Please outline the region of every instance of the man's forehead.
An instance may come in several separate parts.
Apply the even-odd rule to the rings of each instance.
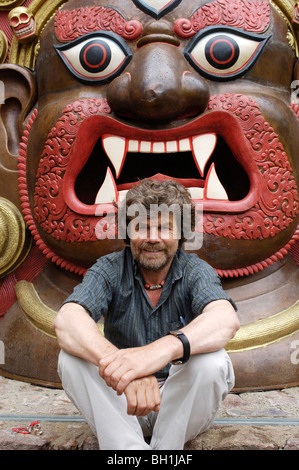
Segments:
[[[192,15],[188,14],[184,9],[185,2],[190,11],[190,2],[179,1],[168,2],[166,0],[144,1],[133,0],[131,5],[140,10],[140,19],[144,14],[144,5],[156,7],[166,5],[165,11],[168,11],[172,4],[176,12],[174,28],[177,35],[183,38],[192,36],[207,26],[222,25],[239,28],[252,32],[264,32],[270,24],[270,7],[269,0],[215,0],[211,2],[193,2]],[[84,7],[71,10],[59,10],[55,17],[55,30],[56,36],[61,42],[75,39],[88,33],[100,30],[112,31],[128,40],[135,40],[142,34],[142,25],[137,19],[131,20],[126,20],[126,15],[121,12],[121,1],[118,8],[99,6]]]

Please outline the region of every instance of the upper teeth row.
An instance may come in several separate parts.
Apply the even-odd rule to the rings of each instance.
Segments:
[[[113,135],[104,135],[102,139],[102,144],[106,153],[114,167],[116,174],[116,178],[118,179],[122,169],[127,153],[127,152],[150,153],[170,153],[191,151],[198,170],[203,178],[206,165],[216,146],[217,138],[214,133],[210,133],[177,140],[167,141],[152,141],[128,139]],[[205,197],[211,199],[228,199],[225,189],[222,186],[216,173],[214,165],[211,166],[205,188],[189,188],[192,199],[202,199]],[[99,191],[96,199],[96,203],[112,202],[111,198],[113,193],[115,197],[116,187],[111,171],[107,172],[105,180]]]
[[[183,139],[163,142],[158,142],[127,139],[122,137],[107,135],[103,137],[102,141],[105,152],[111,161],[115,169],[117,178],[118,178],[127,153],[127,152],[150,153],[171,153],[192,151],[196,165],[202,177],[207,162],[214,151],[217,139],[215,133],[211,133]]]

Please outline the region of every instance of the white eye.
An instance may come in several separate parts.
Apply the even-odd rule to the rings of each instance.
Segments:
[[[197,70],[209,78],[213,78],[217,80],[228,80],[246,72],[255,62],[270,36],[264,37],[230,28],[217,27],[217,28],[212,27],[196,35],[186,48],[184,53],[186,58],[193,66]]]
[[[120,73],[126,66],[132,57],[131,51],[124,41],[114,33],[102,31],[100,32],[92,33],[62,46],[54,46],[60,57],[72,74],[81,80],[90,84],[92,82],[104,82],[111,79]]]

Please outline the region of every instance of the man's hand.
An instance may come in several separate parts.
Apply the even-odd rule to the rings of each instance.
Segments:
[[[131,382],[136,379],[150,376],[164,367],[173,360],[182,356],[182,344],[178,339],[170,336],[166,336],[154,342],[145,346],[133,348],[123,349],[117,351],[104,357],[99,363],[99,372],[101,377],[106,381],[107,385],[116,390],[119,395],[122,394]]]
[[[139,379],[133,380],[127,387],[124,392],[127,400],[127,411],[128,415],[145,416],[152,411],[158,412],[160,408],[161,396],[157,379],[153,376],[150,376]]]

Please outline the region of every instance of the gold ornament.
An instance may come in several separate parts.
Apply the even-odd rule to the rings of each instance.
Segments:
[[[25,44],[32,42],[37,37],[36,30],[36,22],[33,14],[28,8],[24,7],[16,7],[10,11],[8,17],[9,23],[13,31],[15,36],[20,43]]]
[[[28,253],[30,248],[31,242],[28,242],[29,237],[27,237],[25,223],[21,214],[14,204],[4,198],[0,197],[0,277],[3,277],[15,270],[24,260]]]
[[[278,341],[286,337],[291,336],[299,331],[299,300],[296,303],[287,309],[273,316],[242,326],[234,338],[228,344],[226,350],[230,353],[263,347]],[[19,305],[26,318],[32,325],[43,333],[51,337],[55,338],[55,332],[52,326],[56,312],[47,306],[42,302],[35,289],[33,284],[26,281],[19,281],[16,286],[15,289]],[[99,331],[103,334],[103,324],[98,324]]]
[[[4,63],[6,59],[8,51],[8,40],[4,32],[0,30],[0,64]]]
[[[5,10],[11,10],[11,9],[21,5],[26,1],[24,0],[0,0],[0,11]]]

